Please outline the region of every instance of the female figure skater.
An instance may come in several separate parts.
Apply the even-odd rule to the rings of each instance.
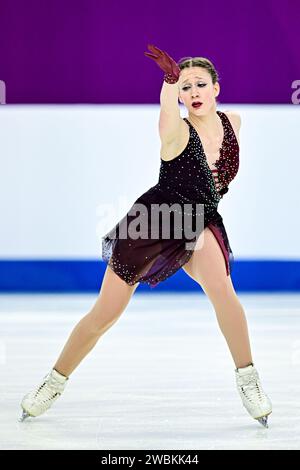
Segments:
[[[267,428],[267,417],[272,411],[272,404],[262,388],[257,370],[253,364],[245,315],[233,286],[230,275],[233,256],[222,218],[217,210],[219,201],[228,190],[228,186],[237,173],[239,165],[239,148],[238,135],[241,119],[236,112],[222,112],[216,110],[216,98],[220,91],[217,73],[214,66],[208,59],[201,57],[182,59],[178,64],[165,52],[152,45],[148,45],[149,51],[144,54],[154,60],[164,73],[164,79],[160,97],[161,106],[159,124],[161,143],[161,163],[158,183],[138,198],[134,205],[139,204],[148,212],[146,220],[151,222],[149,216],[156,205],[175,204],[181,216],[192,215],[193,224],[202,216],[203,224],[194,237],[192,246],[186,247],[187,237],[184,233],[179,237],[178,221],[171,226],[172,234],[168,237],[128,237],[128,220],[132,222],[136,220],[131,210],[102,240],[103,259],[108,262],[98,298],[89,313],[80,320],[73,330],[56,363],[38,387],[23,398],[21,405],[23,410],[22,421],[29,416],[35,417],[45,412],[62,393],[72,372],[102,336],[120,317],[140,282],[148,283],[152,287],[169,277],[181,268],[200,285],[211,301],[217,316],[217,321],[229,347],[235,366],[236,385],[243,404],[251,416]],[[181,118],[178,98],[188,109],[188,118]],[[205,209],[199,212],[199,204]],[[118,236],[125,231],[127,236]],[[202,244],[199,250],[200,239]]]

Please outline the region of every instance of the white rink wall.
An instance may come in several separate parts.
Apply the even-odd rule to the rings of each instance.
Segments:
[[[157,183],[160,163],[160,145],[158,129],[159,105],[57,105],[19,106],[0,106],[1,171],[0,175],[1,207],[0,259],[79,258],[97,258],[101,256],[101,238],[127,211],[138,196]],[[240,160],[239,171],[219,207],[236,258],[288,259],[295,260],[300,258],[299,237],[299,184],[300,165],[298,136],[300,124],[299,106],[293,105],[226,105],[218,105],[219,110],[237,110],[242,116]],[[181,108],[182,117],[186,116],[186,108]]]

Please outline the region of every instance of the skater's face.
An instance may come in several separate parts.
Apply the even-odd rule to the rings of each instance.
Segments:
[[[199,67],[184,68],[180,73],[178,84],[179,90],[179,99],[187,108],[190,114],[201,115],[206,114],[212,108],[216,106],[216,102],[215,98],[219,95],[220,87],[217,81],[214,85],[210,74],[205,68]],[[200,107],[193,107],[192,103],[198,101],[202,103]]]

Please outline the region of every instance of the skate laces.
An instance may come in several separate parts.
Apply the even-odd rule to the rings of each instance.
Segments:
[[[255,402],[258,398],[262,403],[266,397],[264,392],[261,386],[258,374],[256,370],[253,370],[251,373],[243,376],[238,376],[238,384],[244,396],[249,400]]]
[[[34,395],[34,399],[36,399],[42,404],[46,404],[59,396],[63,391],[65,387],[67,379],[63,383],[58,381],[54,376],[50,373],[44,377],[45,379],[35,392]]]

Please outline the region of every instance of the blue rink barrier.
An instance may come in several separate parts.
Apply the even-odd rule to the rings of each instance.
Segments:
[[[102,260],[0,260],[0,292],[5,293],[78,293],[99,292],[106,265]],[[231,275],[236,291],[253,292],[300,292],[300,261],[286,260],[235,260]],[[161,292],[165,291],[176,292],[193,291],[200,287],[181,269],[171,277],[153,288],[144,284],[140,284],[136,292]]]

